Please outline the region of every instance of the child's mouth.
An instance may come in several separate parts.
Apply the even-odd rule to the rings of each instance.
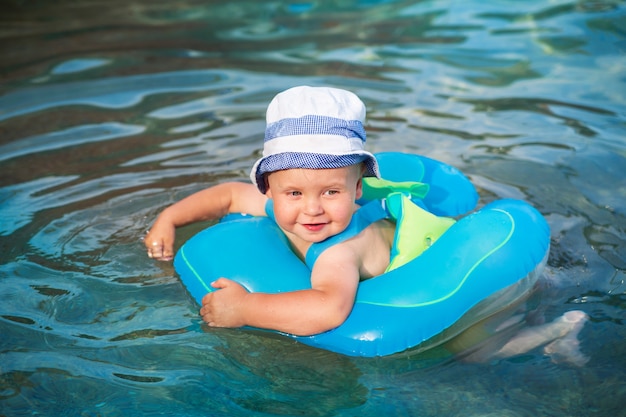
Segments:
[[[303,227],[307,229],[309,231],[316,232],[322,230],[325,225],[325,223],[312,223],[310,224],[303,224]]]

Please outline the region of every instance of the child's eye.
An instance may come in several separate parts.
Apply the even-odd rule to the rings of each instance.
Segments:
[[[296,197],[301,195],[302,193],[299,191],[289,191],[287,194],[292,197]]]
[[[339,193],[339,190],[327,190],[326,193],[328,195],[335,195]]]

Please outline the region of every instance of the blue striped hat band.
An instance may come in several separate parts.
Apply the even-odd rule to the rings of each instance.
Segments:
[[[283,119],[268,125],[265,132],[265,142],[279,137],[288,136],[311,135],[331,135],[342,136],[348,138],[360,138],[364,143],[366,139],[366,133],[361,120],[344,120],[332,117],[317,115],[307,115],[297,118],[291,118]]]

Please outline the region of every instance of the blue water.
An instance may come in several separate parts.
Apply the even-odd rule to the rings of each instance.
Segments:
[[[287,415],[322,416],[615,416],[622,415],[626,393],[626,283],[626,2],[614,0],[442,1],[147,2],[132,1],[28,2],[12,0],[3,5],[0,24],[0,416]],[[539,348],[513,358],[474,365],[442,356],[440,351],[399,357],[356,359],[310,348],[276,336],[236,330],[207,330],[196,313],[198,308],[183,288],[171,265],[147,259],[140,238],[160,210],[180,198],[223,180],[244,180],[261,147],[265,107],[276,92],[300,84],[336,86],[356,92],[368,106],[368,149],[421,153],[464,170],[480,191],[481,205],[499,198],[524,198],[540,210],[552,228],[552,245],[547,267],[534,300],[549,321],[574,308],[591,316],[580,335],[580,349],[591,359],[583,367],[554,363]],[[178,232],[178,245],[206,225],[194,225]]]

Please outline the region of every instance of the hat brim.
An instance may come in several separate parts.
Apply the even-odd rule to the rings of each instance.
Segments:
[[[289,169],[327,169],[342,168],[348,166],[364,163],[365,168],[364,177],[380,177],[378,163],[374,155],[366,151],[354,151],[348,154],[341,154],[337,155],[322,153],[298,152],[287,152],[269,155],[256,161],[252,168],[250,175],[251,180],[264,195],[267,190],[265,175],[272,172]]]

